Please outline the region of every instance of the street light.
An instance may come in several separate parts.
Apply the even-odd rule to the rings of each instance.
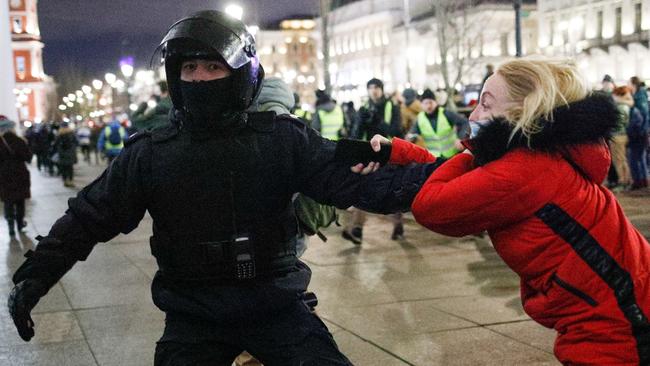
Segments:
[[[103,82],[100,80],[95,79],[95,80],[92,81],[92,86],[97,90],[101,89],[103,85]]]
[[[242,20],[243,14],[243,9],[241,6],[234,4],[230,4],[225,7],[225,13],[238,20]]]
[[[115,74],[111,73],[106,73],[105,75],[105,79],[108,84],[114,84],[117,78]]]
[[[133,75],[134,69],[132,65],[126,64],[122,64],[120,67],[121,71],[125,78],[129,78]]]

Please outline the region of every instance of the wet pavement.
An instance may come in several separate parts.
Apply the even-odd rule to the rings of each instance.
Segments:
[[[559,365],[552,355],[554,332],[531,321],[520,305],[518,279],[497,256],[487,238],[469,237],[457,239],[434,234],[407,220],[405,241],[390,241],[392,228],[389,220],[373,215],[365,226],[363,246],[355,246],[340,237],[340,228],[332,227],[324,230],[329,239],[325,244],[313,236],[303,260],[313,268],[312,290],[319,296],[318,313],[329,327],[343,352],[357,365]],[[150,297],[150,283],[157,266],[149,252],[150,218],[146,217],[139,227],[128,236],[119,236],[109,243],[98,245],[87,261],[79,263],[48,294],[35,309],[36,337],[27,344],[19,338],[6,311],[0,311],[0,365],[152,365],[155,343],[164,328],[164,316],[153,304]],[[9,239],[4,222],[0,229],[0,296],[5,302],[11,287],[11,275],[23,260],[22,254],[34,245],[36,234],[45,235],[52,224],[65,210],[67,198],[75,194],[76,189],[64,188],[60,179],[47,176],[32,168],[32,198],[27,205],[28,232],[14,240]],[[638,193],[623,193],[618,195],[630,219],[646,237],[650,237],[650,191]],[[79,163],[75,180],[78,186],[86,185],[101,173],[101,167]]]

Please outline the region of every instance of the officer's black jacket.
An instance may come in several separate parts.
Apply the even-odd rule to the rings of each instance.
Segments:
[[[241,199],[266,215],[277,214],[289,203],[293,193],[300,191],[319,202],[345,208],[354,205],[364,207],[376,212],[384,212],[408,209],[412,196],[433,169],[425,166],[387,171],[364,176],[351,173],[348,164],[338,164],[334,161],[335,143],[322,137],[299,121],[288,117],[283,117],[268,125],[251,123],[229,136],[215,133],[211,136],[206,134],[194,135],[173,125],[151,133],[140,133],[132,136],[123,151],[103,174],[69,201],[69,211],[53,225],[50,235],[73,246],[76,259],[85,259],[95,243],[108,241],[121,232],[126,234],[135,229],[148,209],[154,221],[154,233],[157,229],[172,232],[177,227],[190,237],[173,239],[202,240],[207,238],[195,236],[217,234],[203,231],[202,226],[211,227],[210,217],[229,214],[213,204],[224,197],[224,187],[211,186],[211,177],[227,175],[224,164],[236,175],[242,172],[254,172],[254,176],[234,177],[240,181],[245,180],[254,181],[233,197],[236,201]],[[244,156],[228,156],[228,152],[253,151],[260,148],[264,150]],[[177,183],[171,188],[156,180],[175,178]],[[397,193],[392,202],[387,198],[392,192]],[[257,145],[252,143],[252,136],[258,137]],[[250,161],[260,157],[264,161]],[[263,216],[271,221],[275,217]],[[209,152],[223,153],[213,155]]]

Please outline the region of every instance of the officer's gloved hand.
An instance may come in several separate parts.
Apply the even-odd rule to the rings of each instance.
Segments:
[[[36,305],[42,296],[43,296],[49,291],[49,285],[45,284],[42,280],[34,279],[27,279],[18,283],[12,290],[9,296],[8,304],[9,312],[21,338],[25,341],[30,341],[34,334],[34,323],[30,315],[31,311]]]
[[[39,243],[35,251],[30,250],[25,254],[26,260],[17,270],[14,274],[12,280],[15,285],[10,294],[8,302],[9,312],[22,340],[29,341],[34,335],[34,323],[29,314],[39,301],[61,278],[72,266],[76,261],[71,255],[67,253],[62,242],[55,238],[49,237],[45,238],[38,236]]]

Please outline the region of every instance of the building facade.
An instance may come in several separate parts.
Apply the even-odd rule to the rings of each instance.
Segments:
[[[600,82],[605,74],[611,75],[618,84],[624,84],[632,76],[638,76],[644,79],[650,79],[650,43],[650,0],[538,0],[539,39],[538,44],[540,51],[546,55],[574,57],[590,83],[595,86]]]
[[[317,88],[320,80],[319,66],[320,62],[318,58],[316,33],[314,31],[316,23],[313,19],[289,19],[281,22],[276,30],[258,30],[255,35],[261,63],[265,70],[267,77],[273,76],[283,79],[300,97],[302,102],[311,103],[315,101],[314,92]]]
[[[330,69],[334,97],[338,100],[360,102],[366,97],[366,82],[373,77],[383,79],[386,92],[400,91],[409,86],[421,91],[425,88],[437,89],[446,87],[442,77],[442,66],[435,9],[430,0],[363,0],[348,4],[333,10],[329,15],[330,53]],[[485,66],[490,63],[497,64],[515,55],[514,9],[511,1],[467,1],[463,2],[443,1],[446,5],[444,17],[452,17],[461,30],[457,34],[446,39],[447,59],[450,81],[457,90],[468,84],[480,84],[485,76]],[[522,42],[524,55],[537,52],[537,35],[538,29],[534,4],[525,1],[522,14]],[[461,76],[456,84],[456,74]],[[461,2],[472,6],[461,6]]]
[[[42,50],[44,45],[41,41],[40,32],[38,23],[37,0],[9,0],[9,11],[15,79],[16,86],[14,91],[19,120],[39,122],[45,118],[48,106],[47,96],[53,84],[50,78],[46,76],[43,69]]]

